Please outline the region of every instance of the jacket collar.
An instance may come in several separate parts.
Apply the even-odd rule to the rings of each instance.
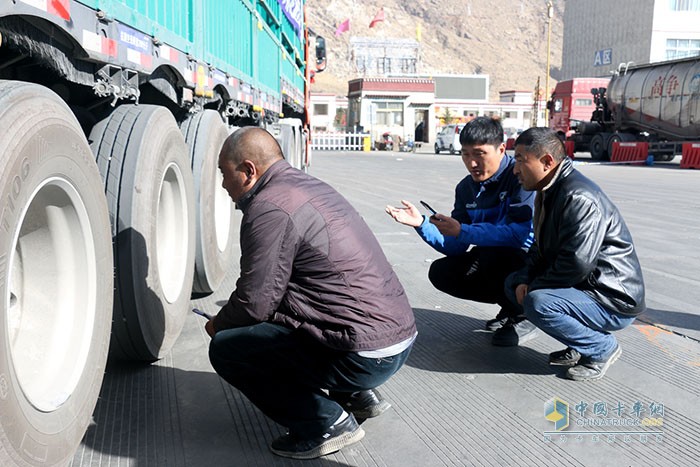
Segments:
[[[560,180],[565,178],[572,173],[574,169],[570,158],[566,157],[558,166],[554,176],[547,185],[539,191],[545,192],[553,186]]]
[[[286,160],[280,158],[280,160],[272,164],[256,182],[254,186],[236,203],[236,208],[244,212],[257,194],[263,187],[267,185],[272,177],[286,168],[290,166]]]

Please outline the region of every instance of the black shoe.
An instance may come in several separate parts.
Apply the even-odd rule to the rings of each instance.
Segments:
[[[508,317],[506,312],[502,307],[494,319],[487,320],[485,324],[485,329],[492,332],[496,331],[504,326],[508,322]]]
[[[351,413],[344,420],[328,428],[324,433],[312,438],[300,438],[291,433],[282,436],[273,441],[270,448],[273,453],[280,456],[297,459],[312,459],[333,453],[347,446],[355,443],[361,440],[364,436],[364,431],[358,424]]]
[[[516,346],[524,343],[538,336],[539,332],[538,328],[528,320],[523,318],[510,318],[508,322],[500,329],[493,334],[492,340],[492,344],[498,346]]]
[[[605,360],[595,361],[588,357],[582,357],[579,361],[577,365],[567,370],[567,378],[577,381],[589,381],[601,379],[605,374],[608,369],[621,355],[621,348],[618,344],[611,354]]]
[[[500,329],[508,322],[508,318],[503,318],[499,319],[497,316],[497,318],[491,319],[486,321],[485,325],[485,329],[488,331],[494,332]]]
[[[575,365],[581,358],[581,354],[577,351],[569,347],[568,348],[555,352],[549,354],[549,365],[571,366]]]
[[[345,411],[352,413],[357,419],[364,419],[376,417],[380,415],[391,407],[390,403],[384,400],[378,390],[373,389],[350,393],[346,393],[331,391],[329,397],[342,406]]]

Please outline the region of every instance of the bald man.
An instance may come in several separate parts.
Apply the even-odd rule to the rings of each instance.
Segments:
[[[373,389],[386,381],[401,367],[408,355],[417,333],[413,314],[403,288],[370,229],[351,205],[329,185],[292,167],[285,161],[278,142],[266,130],[251,127],[238,130],[226,140],[219,157],[224,187],[243,214],[240,235],[241,253],[240,276],[228,302],[205,327],[212,339],[208,355],[216,372],[245,395],[269,417],[289,430],[287,434],[273,441],[270,449],[277,455],[300,459],[311,459],[331,453],[362,439],[364,434],[355,417],[366,418],[379,415],[390,406]]]

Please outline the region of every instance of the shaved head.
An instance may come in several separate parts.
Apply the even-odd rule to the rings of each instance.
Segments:
[[[261,128],[255,127],[244,127],[231,134],[225,141],[220,153],[222,160],[237,165],[246,160],[253,162],[258,169],[263,172],[271,165],[277,161],[284,158],[280,145],[274,137],[267,131]]]

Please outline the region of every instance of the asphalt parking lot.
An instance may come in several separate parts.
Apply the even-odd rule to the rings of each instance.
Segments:
[[[284,430],[268,420],[213,372],[207,357],[207,339],[201,318],[191,315],[175,347],[166,358],[152,365],[110,365],[91,427],[73,461],[72,466],[263,466],[276,465],[373,466],[549,465],[570,466],[628,465],[698,466],[700,449],[700,171],[679,169],[678,160],[652,166],[595,165],[583,157],[578,168],[602,186],[619,207],[635,239],[646,283],[648,311],[628,328],[618,333],[623,355],[601,381],[585,383],[570,382],[546,364],[547,354],[562,346],[545,335],[517,348],[500,348],[490,345],[490,334],[482,330],[484,321],[494,316],[498,306],[456,300],[433,289],[426,277],[430,262],[440,257],[409,228],[399,225],[383,212],[385,205],[405,198],[415,203],[423,199],[444,214],[451,210],[454,186],[466,173],[459,157],[422,151],[415,153],[365,153],[315,152],[311,173],[331,184],[349,199],[371,227],[406,288],[417,319],[419,334],[408,362],[396,376],[379,389],[394,407],[380,417],[364,422],[365,440],[340,452],[315,461],[293,461],[273,456],[267,445]],[[220,290],[211,296],[193,301],[193,306],[214,314],[235,287],[235,267]],[[545,407],[554,397],[569,407],[569,427],[559,432],[545,416]]]

